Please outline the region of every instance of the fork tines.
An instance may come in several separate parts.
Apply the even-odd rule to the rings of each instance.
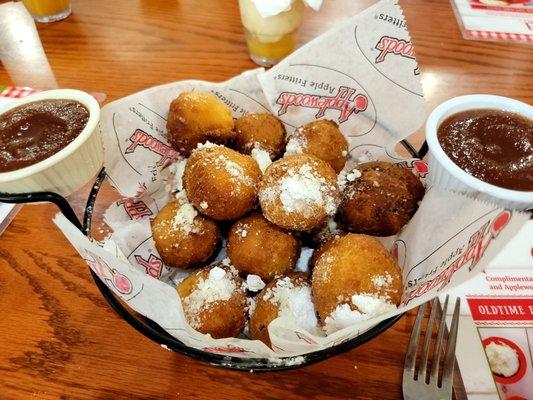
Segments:
[[[417,355],[425,312],[425,304],[420,305],[411,336],[404,365],[403,380],[404,399],[426,399],[437,398],[442,399],[451,398],[452,392],[453,376],[460,306],[460,298],[456,299],[453,316],[450,328],[449,334],[446,334],[446,316],[449,297],[447,295],[441,312],[438,298],[434,299],[424,337],[422,352],[417,363]],[[433,356],[430,364],[429,356],[432,338],[433,328],[435,321],[439,320],[437,337],[433,347]],[[441,367],[441,353],[444,353],[444,360]],[[439,380],[439,373],[442,378]]]

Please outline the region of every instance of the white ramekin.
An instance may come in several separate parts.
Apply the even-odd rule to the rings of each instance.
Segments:
[[[96,174],[102,166],[104,156],[102,139],[98,126],[100,115],[100,106],[94,97],[82,91],[67,89],[56,89],[37,93],[20,99],[0,109],[0,115],[20,105],[32,102],[49,99],[67,99],[77,101],[85,106],[89,112],[89,119],[84,129],[72,142],[55,154],[48,158],[32,165],[13,171],[0,173],[0,192],[13,194],[49,191],[57,193],[63,196],[67,196],[80,188]]]
[[[533,207],[533,191],[520,191],[505,189],[482,181],[465,172],[448,157],[443,150],[437,138],[437,130],[440,124],[448,117],[459,112],[471,109],[495,109],[514,112],[533,120],[533,107],[525,103],[505,97],[479,94],[462,96],[453,98],[441,104],[432,111],[426,123],[426,139],[429,149],[428,157],[429,171],[429,178],[431,185],[458,192],[467,193],[472,197],[491,202],[506,208],[525,210]]]

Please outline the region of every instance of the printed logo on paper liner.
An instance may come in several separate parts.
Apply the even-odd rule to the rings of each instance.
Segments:
[[[281,92],[275,103],[281,106],[278,112],[278,116],[284,115],[289,107],[303,107],[317,109],[315,116],[316,120],[324,117],[327,110],[334,110],[339,111],[339,115],[337,121],[341,124],[346,121],[352,115],[366,110],[368,106],[368,98],[364,94],[356,93],[357,89],[342,86],[338,88],[337,94],[333,96],[287,92]]]
[[[386,36],[382,36],[375,48],[381,52],[378,55],[375,60],[375,64],[377,64],[385,61],[385,58],[389,55],[396,55],[407,58],[415,60],[414,48],[411,42],[401,39],[394,37]]]
[[[174,271],[173,269],[165,265],[155,248],[155,244],[151,235],[143,240],[139,239],[134,250],[127,256],[128,261],[136,268],[141,271],[154,278],[164,281],[171,276]]]
[[[275,75],[274,79],[284,90],[276,94],[275,103],[273,109],[282,120],[290,120],[292,125],[297,126],[303,125],[314,119],[328,119],[337,122],[347,137],[356,137],[366,135],[373,130],[377,122],[376,108],[370,95],[355,78],[341,71],[320,65],[308,64],[289,64],[285,70]]]
[[[424,178],[428,175],[429,171],[429,168],[427,162],[419,160],[407,160],[397,163],[397,165],[405,168],[410,169],[420,178]]]
[[[136,220],[140,219],[144,217],[153,215],[152,210],[146,205],[144,201],[136,198],[125,198],[116,202],[117,206],[123,206],[124,210],[131,220]]]
[[[360,51],[373,68],[388,80],[404,90],[409,92],[417,96],[423,97],[421,84],[419,78],[420,72],[416,61],[414,47],[409,37],[406,27],[405,21],[398,6],[398,15],[390,15],[383,13],[375,15],[375,19],[376,23],[383,24],[379,29],[370,29],[366,26],[354,28],[354,39],[356,48]],[[388,34],[377,36],[375,32],[382,32],[385,30]]]
[[[162,157],[156,162],[156,166],[163,168],[178,160],[179,156],[177,152],[173,148],[151,135],[140,129],[136,129],[129,139],[132,143],[125,149],[124,154],[129,154],[133,153],[140,147],[147,149]]]
[[[454,274],[463,267],[469,264],[469,272],[476,266],[483,256],[490,243],[495,239],[508,224],[511,218],[511,211],[505,210],[492,220],[488,220],[476,231],[471,235],[466,246],[461,247],[453,252],[453,258],[450,257],[442,263],[440,267],[435,269],[433,274],[438,273],[435,277],[426,281],[413,290],[404,294],[401,306],[406,305],[412,300],[423,295],[433,289],[438,287],[438,291],[442,290],[449,282]],[[407,281],[407,287],[416,286]]]
[[[429,168],[427,162],[426,162],[419,160],[415,160],[412,164],[412,169],[417,173],[420,178],[425,178],[429,172]]]
[[[97,255],[85,249],[85,253],[90,257],[84,259],[90,267],[98,276],[103,282],[114,287],[120,294],[127,295],[131,293],[133,289],[133,286],[129,278],[113,269],[109,267],[103,259]]]
[[[140,266],[145,268],[147,274],[157,279],[160,278],[163,271],[164,265],[162,260],[158,257],[153,254],[150,254],[147,260],[140,255],[134,255],[135,260]]]
[[[132,114],[120,114],[113,112],[111,122],[114,134],[117,142],[109,145],[113,147],[117,146],[123,160],[136,175],[144,175],[152,170],[165,168],[174,160],[178,158],[178,153],[169,146],[162,140],[164,133],[163,129],[157,126],[138,109],[132,106],[127,109]],[[123,171],[118,168],[115,172],[112,167],[109,172],[109,178],[115,183],[121,180],[121,174],[127,174],[127,171]],[[144,125],[142,130],[137,123],[130,121],[126,122],[126,127],[122,127],[123,123],[116,120],[122,118],[130,119],[133,115],[140,119],[139,124]],[[139,148],[145,148],[149,153],[140,157],[137,153]],[[146,171],[147,163],[152,163],[155,165],[149,167],[150,171]],[[147,133],[146,130],[150,130],[152,134]],[[159,155],[159,159],[152,156]],[[113,171],[117,174],[113,177]]]

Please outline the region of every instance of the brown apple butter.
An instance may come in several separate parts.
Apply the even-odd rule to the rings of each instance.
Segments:
[[[491,109],[476,109],[456,113],[442,122],[438,129],[437,136],[442,148],[449,158],[464,171],[485,182],[504,188],[521,191],[533,191],[533,120],[524,117],[514,113]]]
[[[53,155],[68,145],[79,135],[86,125],[89,117],[89,111],[80,103],[74,100],[55,99],[51,100],[43,100],[25,104],[0,115],[0,172],[6,172],[16,170],[39,162]]]

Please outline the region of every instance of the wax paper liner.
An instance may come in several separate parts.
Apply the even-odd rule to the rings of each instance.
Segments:
[[[63,217],[57,216],[55,222],[90,266],[112,290],[138,312],[153,320],[186,345],[208,351],[240,357],[268,357],[300,355],[332,346],[352,338],[387,317],[407,310],[464,281],[486,266],[490,260],[513,236],[527,219],[526,215],[502,209],[453,193],[434,188],[429,189],[414,217],[398,236],[381,239],[398,259],[404,277],[405,287],[401,307],[393,314],[384,315],[326,336],[304,331],[288,320],[278,318],[268,326],[274,351],[258,341],[236,338],[214,340],[191,329],[185,321],[179,298],[175,291],[174,282],[188,273],[168,269],[157,254],[150,233],[150,221],[169,200],[172,189],[179,185],[174,174],[180,164],[179,156],[165,141],[165,127],[169,103],[183,90],[211,91],[230,107],[235,117],[251,112],[272,112],[282,119],[288,130],[315,119],[335,119],[350,142],[350,168],[355,162],[371,159],[392,160],[415,169],[423,178],[428,168],[422,161],[401,159],[391,150],[399,141],[421,126],[425,112],[416,63],[401,11],[393,1],[382,1],[310,43],[267,72],[260,69],[249,71],[226,82],[217,84],[199,81],[182,81],[145,90],[109,104],[102,109],[101,127],[106,150],[105,163],[111,182],[125,198],[110,205],[104,219],[115,232],[103,243],[92,241],[81,234]]]

